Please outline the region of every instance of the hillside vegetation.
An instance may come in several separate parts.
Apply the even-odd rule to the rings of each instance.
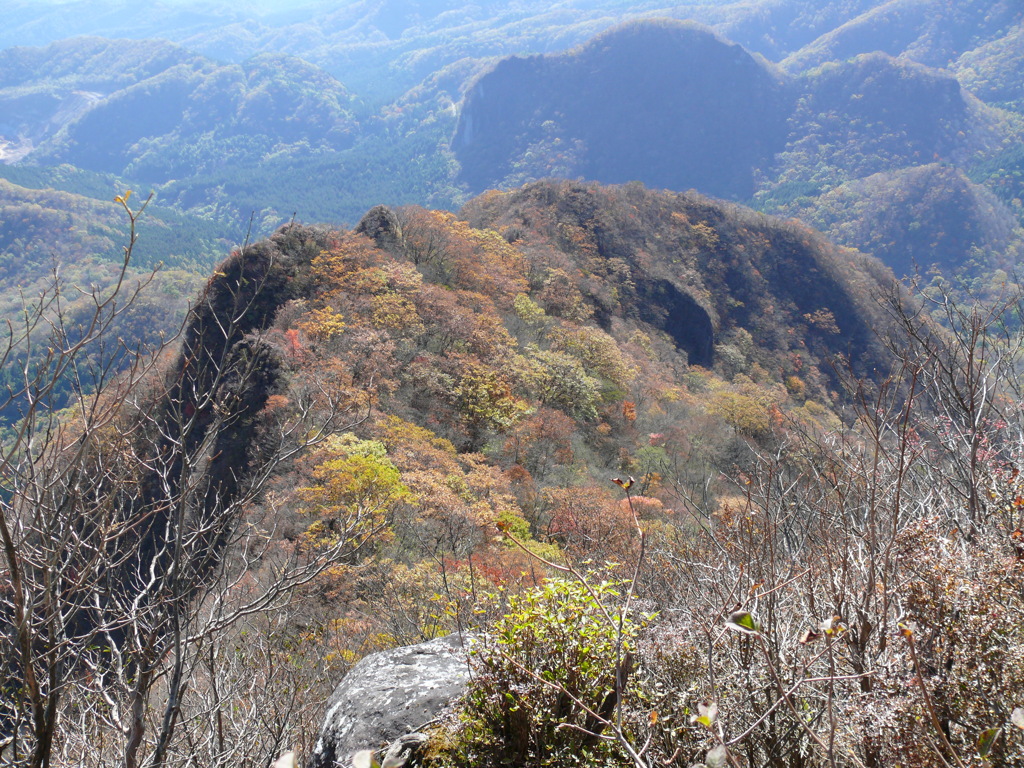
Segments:
[[[70,328],[86,322],[95,310],[95,295],[108,296],[118,284],[146,286],[145,293],[113,318],[108,329],[111,338],[101,344],[148,349],[175,335],[202,280],[198,275],[225,246],[201,221],[188,228],[192,237],[181,237],[182,216],[156,209],[139,224],[131,265],[124,267],[124,244],[130,241],[129,226],[118,204],[51,190],[43,191],[22,188],[0,179],[0,314],[9,321],[7,339],[11,345],[0,373],[0,385],[6,392],[18,392],[30,357],[28,340],[19,340],[17,328],[50,302],[56,289],[63,294],[60,306],[51,306],[42,311],[52,320],[59,312]],[[47,399],[50,406],[58,409],[74,404],[73,375],[89,381],[96,378],[83,366],[73,373],[69,370]],[[0,404],[0,436],[22,417],[26,404],[22,398]],[[82,352],[83,362],[99,349],[99,345]]]
[[[836,186],[818,197],[800,196],[786,203],[774,202],[774,211],[798,217],[810,223],[835,243],[871,252],[901,275],[912,275],[936,267],[949,275],[961,271],[992,275],[996,284],[1014,271],[1021,258],[1021,226],[1019,220],[986,188],[973,183],[959,170],[949,165],[931,164],[893,172],[875,174]]]
[[[44,46],[65,37],[90,36],[137,39],[158,38],[170,40],[218,61],[240,63],[258,54],[273,52],[298,56],[323,68],[361,94],[379,93],[381,98],[390,101],[431,74],[466,57],[483,58],[527,52],[549,52],[574,47],[617,23],[639,17],[669,17],[711,24],[745,46],[776,61],[877,4],[874,0],[819,2],[812,0],[720,2],[673,5],[651,0],[624,5],[616,0],[579,0],[557,7],[529,0],[517,4],[436,2],[427,6],[415,0],[359,0],[343,5],[290,3],[291,8],[274,10],[259,2],[242,7],[219,1],[140,6],[121,0],[60,2],[4,0],[3,7],[10,23],[0,33],[0,46]]]
[[[37,162],[52,164],[66,162],[88,170],[111,172],[150,182],[203,173],[223,165],[227,156],[237,163],[272,153],[336,151],[352,145],[355,122],[351,110],[351,98],[342,85],[318,69],[298,59],[267,54],[250,59],[243,65],[220,65],[170,43],[112,41],[99,38],[77,38],[40,49],[14,48],[0,52],[0,104],[17,122],[9,127]]]
[[[475,83],[467,93],[453,143],[463,179],[475,190],[551,175],[586,178],[618,183],[639,179],[654,187],[677,189],[695,188],[720,197],[747,198],[754,192],[753,172],[782,148],[789,97],[773,70],[741,49],[715,37],[710,30],[691,24],[637,24],[603,34],[570,54],[526,59],[506,59]]]
[[[1015,348],[985,316],[944,303],[954,334],[940,330],[899,292],[880,263],[833,247],[806,228],[694,195],[546,181],[473,200],[459,216],[420,208],[373,208],[353,231],[290,226],[225,260],[209,281],[175,354],[164,354],[125,396],[101,399],[67,423],[86,465],[104,468],[81,498],[59,490],[79,481],[57,453],[33,474],[12,473],[6,520],[40,483],[68,501],[42,516],[76,534],[63,549],[21,528],[12,559],[36,588],[81,612],[61,631],[42,613],[33,625],[38,645],[5,647],[9,676],[56,658],[89,660],[60,667],[61,687],[8,697],[3,721],[45,723],[31,706],[47,699],[64,715],[52,745],[28,738],[22,746],[81,764],[82,743],[103,744],[95,759],[163,753],[167,765],[207,761],[214,753],[269,763],[284,743],[309,744],[332,681],[365,652],[472,627],[484,637],[476,680],[462,715],[436,726],[429,764],[498,765],[510,760],[642,766],[729,758],[773,765],[941,764],[939,753],[970,763],[985,729],[1007,729],[985,752],[1004,766],[1020,765],[1010,714],[1018,705],[1021,638],[1017,415],[1009,368]],[[33,558],[44,552],[79,564],[49,580]],[[87,557],[95,534],[125,557]],[[187,584],[161,566],[174,556],[190,567]],[[558,724],[573,723],[610,737],[596,742]],[[522,692],[510,727],[507,687]],[[564,635],[565,623],[577,621],[592,635]],[[586,687],[562,674],[593,669]],[[10,592],[3,610],[18,610],[20,592]],[[591,723],[583,706],[606,712]],[[985,367],[972,367],[984,345]]]
[[[694,768],[1024,768],[1024,395],[1020,381],[1022,294],[1015,275],[1024,245],[1024,114],[1020,110],[1022,6],[1013,0],[748,0],[683,6],[591,0],[560,4],[387,0],[304,6],[1,0],[0,75],[0,360],[0,762],[35,767],[269,766],[288,748],[308,758],[334,683],[366,653],[456,632],[475,639],[470,685],[453,710],[424,725],[425,747],[408,767],[611,766]],[[921,270],[919,297],[893,279]]]

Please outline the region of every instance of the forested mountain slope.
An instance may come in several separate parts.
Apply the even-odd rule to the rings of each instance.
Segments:
[[[1001,106],[1018,113],[1024,112],[1024,101],[1021,94],[1021,72],[1024,67],[1024,52],[1021,41],[1024,34],[1024,27],[1017,25],[1004,36],[984,43],[977,48],[967,51],[957,59],[952,68],[966,88],[983,100],[996,106]]]
[[[325,255],[314,262],[309,295],[282,316],[293,328],[306,329],[295,341],[315,359],[335,359],[355,380],[380,388],[382,403],[462,447],[482,448],[535,408],[562,410],[583,432],[604,419],[619,419],[631,392],[690,366],[729,380],[738,379],[782,397],[776,407],[798,407],[811,398],[832,407],[840,387],[833,364],[842,356],[857,373],[871,377],[888,366],[889,356],[876,333],[887,324],[875,298],[890,291],[891,275],[877,261],[831,247],[809,229],[693,195],[649,191],[638,185],[614,187],[545,181],[511,193],[488,193],[467,204],[460,217],[417,208],[372,210],[334,254],[328,238]],[[638,375],[648,366],[668,365],[657,377]]]
[[[1014,263],[1020,232],[1005,222],[1020,213],[1013,148],[1020,144],[1022,117],[987,105],[968,92],[952,72],[920,65],[907,53],[898,58],[876,51],[786,75],[704,28],[658,19],[617,27],[567,54],[504,59],[475,80],[467,90],[451,147],[461,165],[460,176],[471,188],[506,187],[548,175],[619,181],[636,178],[652,186],[700,190],[732,199],[754,198],[763,210],[802,217],[809,222],[832,221],[844,243],[881,256],[902,275],[937,264],[948,273],[965,268],[974,275]],[[856,208],[837,206],[829,190],[877,174],[887,174],[890,187],[919,176],[908,171],[941,162],[985,184],[1002,199],[962,209],[971,219],[962,239],[951,239],[925,223],[943,218],[919,185],[906,187],[899,193],[920,215],[912,222],[905,207],[894,213],[903,229],[926,227],[930,254],[919,248],[912,257],[865,235],[872,225]],[[1000,31],[1020,21],[1012,14],[995,25]],[[1010,230],[995,243],[985,233]],[[878,185],[861,184],[862,198]]]
[[[624,4],[616,0],[577,0],[554,7],[531,0],[515,4],[438,2],[426,5],[416,0],[359,0],[342,4],[308,2],[256,3],[241,7],[223,2],[167,2],[141,6],[122,0],[50,3],[45,1],[5,0],[0,6],[9,22],[0,35],[0,46],[28,45],[43,46],[66,37],[96,35],[121,38],[164,38],[220,61],[239,63],[261,53],[284,53],[303,58],[323,68],[364,95],[374,91],[389,101],[433,72],[464,58],[556,51],[577,45],[617,23],[636,17],[668,17],[694,20],[713,25],[732,39],[777,61],[878,3],[874,0],[820,3],[809,0],[759,0],[755,2],[717,2],[675,5],[653,0]]]
[[[0,104],[12,123],[4,126],[4,134],[17,136],[20,145],[12,150],[38,163],[70,163],[89,170],[112,172],[151,182],[205,172],[223,165],[226,159],[236,162],[250,161],[272,153],[334,151],[351,146],[356,125],[351,110],[351,97],[339,82],[300,59],[266,54],[239,65],[221,65],[169,43],[114,41],[98,38],[76,38],[41,49],[15,48],[0,51]]]
[[[827,62],[852,58],[860,54],[878,51],[896,57],[903,57],[928,66],[944,68],[981,44],[990,45],[1014,33],[1024,19],[1024,9],[1011,0],[967,0],[955,3],[936,3],[929,0],[890,0],[878,4],[830,31],[782,61],[783,66],[793,71],[801,71]]]
[[[139,221],[131,264],[125,269],[124,246],[130,242],[129,224],[121,205],[63,192],[27,189],[0,179],[0,313],[8,324],[7,341],[15,343],[28,317],[61,294],[60,303],[44,311],[47,323],[60,314],[71,329],[85,323],[95,309],[93,292],[106,297],[120,281],[126,285],[126,293],[134,286],[146,285],[142,295],[111,322],[106,347],[121,345],[129,349],[150,348],[177,334],[189,305],[202,282],[201,272],[209,269],[215,255],[228,245],[200,221],[189,221],[176,213],[154,209]],[[7,392],[17,391],[26,374],[25,365],[29,358],[25,343],[17,342],[0,371],[0,386]],[[0,435],[22,416],[25,402],[19,398],[0,407]],[[55,409],[73,405],[70,379],[59,384],[47,400]],[[88,381],[92,376],[84,365],[76,372]],[[53,342],[36,334],[34,343]]]
[[[969,180],[962,171],[950,165],[936,163],[859,178],[832,188],[817,197],[798,196],[775,209],[801,218],[826,235],[832,242],[872,253],[901,275],[925,274],[932,266],[947,274],[961,273],[991,276],[996,286],[1013,272],[1022,257],[1022,236],[1019,219],[990,190]]]
[[[426,724],[429,768],[487,768],[512,765],[748,768],[1024,767],[1024,386],[1018,370],[1024,300],[1013,279],[1024,241],[1024,117],[1020,110],[1024,9],[1014,0],[749,0],[668,6],[663,1],[571,0],[567,3],[364,0],[304,4],[0,0],[0,110],[0,317],[6,329],[0,396],[0,758],[43,767],[269,765],[288,747],[307,757],[334,680],[367,652],[459,631],[479,637],[470,688],[454,714]],[[964,306],[941,275],[914,300],[892,276],[935,265],[993,301]],[[160,344],[182,313],[182,335]]]
[[[931,766],[932,700],[965,724],[950,733],[948,750],[973,755],[978,733],[1008,722],[1020,684],[1020,539],[1018,401],[1001,388],[1013,359],[1001,325],[948,305],[961,336],[941,330],[903,294],[879,261],[833,247],[807,227],[692,194],[548,180],[475,198],[460,213],[376,206],[352,230],[290,225],[225,259],[204,288],[179,345],[66,416],[66,428],[10,480],[10,509],[39,510],[4,561],[25,569],[24,589],[0,591],[4,612],[44,594],[68,608],[64,624],[33,614],[30,645],[0,633],[5,659],[0,725],[29,719],[41,699],[65,715],[55,731],[45,719],[17,748],[48,751],[53,765],[80,764],[85,739],[98,763],[165,752],[176,766],[212,760],[215,753],[268,764],[291,739],[308,746],[334,677],[370,650],[473,628],[482,638],[461,716],[431,724],[429,765],[492,766],[525,754],[567,767],[581,759],[637,767],[631,747],[664,765],[687,767],[721,745],[714,732],[688,718],[716,701],[732,751],[759,765],[778,753],[816,767],[907,756]],[[55,656],[57,688],[23,686],[25,669],[41,672]],[[988,753],[1011,756],[1021,737],[1011,732]],[[96,694],[135,706],[93,712]],[[59,548],[37,532],[48,526],[68,532]],[[61,504],[31,506],[41,488]],[[977,658],[992,660],[992,674],[976,675]],[[992,616],[992,594],[1008,608]],[[908,646],[917,635],[943,642]],[[48,569],[47,557],[76,567]]]

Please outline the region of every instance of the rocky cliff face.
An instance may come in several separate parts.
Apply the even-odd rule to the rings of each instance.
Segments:
[[[124,512],[137,538],[127,541],[133,546],[107,580],[113,604],[126,595],[135,595],[143,609],[150,607],[141,596],[148,594],[158,607],[163,594],[151,588],[151,574],[181,572],[189,594],[200,588],[217,566],[241,512],[241,504],[254,490],[253,480],[280,438],[265,429],[267,399],[283,387],[281,354],[259,335],[270,325],[281,306],[294,295],[296,278],[323,244],[314,230],[285,226],[269,239],[237,251],[222,263],[195,305],[184,333],[179,359],[168,374],[166,388],[150,406],[155,428],[136,450],[147,454],[149,471],[138,476],[139,495],[123,500]],[[182,556],[174,544],[176,539],[193,539],[192,558]],[[79,621],[85,625],[110,619],[83,613]],[[177,504],[189,506],[189,514],[180,521],[174,517]],[[118,643],[118,631],[105,634]]]

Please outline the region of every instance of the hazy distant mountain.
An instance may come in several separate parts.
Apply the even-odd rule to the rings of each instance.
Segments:
[[[474,189],[519,183],[530,176],[569,175],[608,181],[640,180],[651,186],[685,189],[691,187],[719,196],[744,198],[753,195],[755,172],[787,182],[804,181],[833,184],[883,171],[945,160],[965,164],[976,154],[995,151],[1010,130],[965,91],[951,74],[878,53],[824,66],[797,78],[785,78],[763,61],[701,27],[677,22],[651,21],[622,26],[600,36],[581,48],[563,55],[502,60],[468,89],[452,145],[462,165],[462,177]]]
[[[781,64],[791,71],[799,71],[831,61],[843,61],[859,54],[880,51],[893,56],[902,56],[929,66],[947,67],[959,57],[980,45],[1003,38],[1024,20],[1024,7],[1016,0],[959,0],[949,3],[932,0],[890,0],[879,4],[853,19],[823,34],[819,39],[785,59]]]
[[[350,108],[351,96],[337,80],[298,58],[265,54],[239,65],[222,65],[169,43],[76,38],[41,48],[13,48],[0,52],[0,113],[8,116],[2,127],[5,138],[17,147],[23,158],[39,163],[67,162],[90,170],[116,172],[156,181],[199,172],[277,152],[335,151],[352,145],[356,125]]]
[[[705,28],[677,22],[652,20],[619,27],[566,54],[502,59],[468,88],[451,147],[461,164],[461,177],[473,190],[513,186],[548,175],[618,182],[637,179],[650,186],[682,190],[692,187],[717,196],[745,199],[755,194],[766,210],[796,215],[829,231],[845,244],[876,253],[901,273],[937,264],[948,271],[970,262],[976,268],[1006,267],[1016,259],[1014,181],[1022,159],[1003,148],[1020,146],[1020,123],[972,96],[953,73],[875,51],[787,76]],[[993,47],[983,61],[1009,71],[1019,63],[1006,45]],[[1008,187],[1001,204],[977,182]],[[884,205],[895,198],[904,202],[901,209],[882,217]],[[912,233],[899,238],[892,229],[913,224]],[[936,162],[949,166],[936,173]]]
[[[766,164],[783,147],[786,119],[791,109],[789,93],[770,66],[699,25],[664,20],[629,24],[602,34],[578,50],[555,56],[505,59],[477,81],[467,93],[452,146],[462,166],[462,177],[474,190],[551,175],[580,176],[607,182],[642,181],[651,186],[681,189],[695,188],[720,197],[745,198],[754,193],[754,170]]]
[[[911,275],[937,267],[948,274],[968,265],[975,273],[997,269],[1011,271],[1024,256],[1024,233],[1014,213],[988,189],[969,181],[963,172],[949,165],[929,164],[870,176],[843,184],[819,195],[798,197],[770,209],[775,213],[797,217],[813,225],[837,243],[872,253],[892,267],[897,276]]]
[[[1021,8],[1015,0],[972,0],[942,4],[931,0],[710,0],[680,5],[657,0],[569,0],[556,6],[535,0],[514,3],[404,0],[266,0],[240,5],[222,0],[166,0],[143,4],[122,0],[0,0],[0,10],[5,22],[0,32],[0,48],[18,45],[43,46],[63,38],[84,35],[141,39],[162,37],[219,60],[238,63],[264,52],[289,53],[317,64],[359,93],[374,91],[390,98],[441,68],[462,58],[559,51],[577,45],[606,29],[631,18],[665,17],[698,20],[746,48],[797,71],[812,65],[879,50],[934,66],[947,66],[960,55],[1001,36],[1021,22]]]
[[[922,66],[905,59],[895,59],[883,53],[871,53],[840,63],[829,63],[796,79],[800,95],[791,118],[785,151],[778,158],[775,175],[788,181],[813,181],[824,184],[834,184],[879,172],[931,163],[938,160],[967,165],[975,156],[995,152],[1011,133],[1012,127],[1004,124],[1002,117],[973,98],[950,73]]]
[[[167,0],[143,4],[122,0],[0,0],[0,10],[6,23],[0,31],[0,48],[18,45],[44,46],[59,39],[83,35],[137,39],[163,38],[220,61],[239,63],[262,52],[296,55],[325,69],[358,93],[392,99],[433,72],[466,57],[485,57],[560,51],[582,43],[606,29],[629,19],[663,17],[704,22],[734,41],[777,62],[879,4],[878,0],[710,0],[678,5],[659,0],[571,0],[555,5],[535,0],[514,3],[404,0],[375,0],[254,2],[242,6],[222,0]]]
[[[1004,36],[986,43],[961,55],[952,67],[958,78],[971,92],[986,102],[1024,114],[1024,25],[1018,24]]]

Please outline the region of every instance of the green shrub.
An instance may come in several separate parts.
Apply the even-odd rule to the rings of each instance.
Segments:
[[[540,587],[508,600],[507,612],[482,639],[472,658],[473,672],[462,714],[463,723],[453,751],[460,753],[456,762],[465,765],[528,765],[565,766],[619,764],[626,762],[614,740],[603,739],[601,718],[611,719],[616,705],[616,670],[621,668],[625,680],[640,626],[627,617],[619,621],[617,585],[606,582],[588,586],[576,581],[550,580]]]

